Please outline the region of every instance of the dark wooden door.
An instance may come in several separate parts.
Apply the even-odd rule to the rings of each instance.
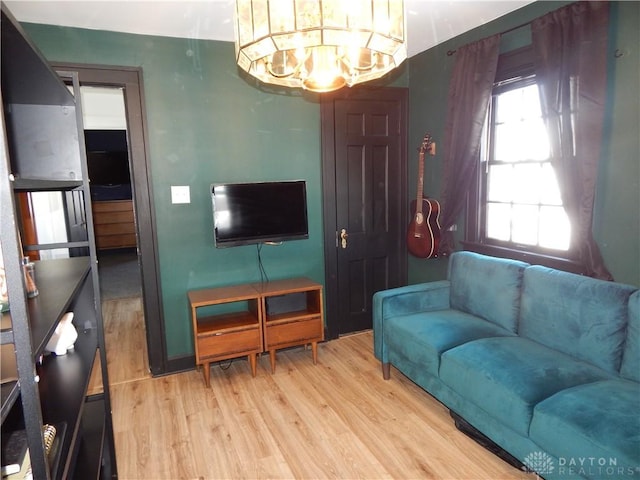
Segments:
[[[327,271],[327,324],[329,337],[372,328],[372,296],[376,291],[404,284],[406,280],[406,249],[404,241],[406,211],[406,89],[355,89],[344,96],[336,95],[323,109],[323,155],[325,162],[331,163],[330,173],[325,170],[325,209],[331,211],[330,215],[325,214],[326,243],[328,248],[330,233],[334,235],[331,252],[326,247]],[[332,135],[324,131],[332,127]],[[327,182],[329,174],[334,177]]]

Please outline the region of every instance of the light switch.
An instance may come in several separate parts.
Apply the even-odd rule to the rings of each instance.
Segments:
[[[172,204],[190,204],[190,186],[171,186],[171,196]]]

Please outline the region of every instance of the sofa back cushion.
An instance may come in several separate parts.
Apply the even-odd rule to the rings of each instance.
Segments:
[[[620,368],[627,326],[629,297],[636,288],[631,286],[592,278],[539,266],[532,266],[525,269],[521,305],[521,310],[518,333],[542,344],[561,351],[599,367],[609,372],[617,374]]]
[[[629,300],[628,314],[629,316],[626,336],[620,375],[628,379],[640,382],[640,289],[632,294]]]
[[[520,298],[520,293],[524,269],[528,264],[519,261],[492,257],[465,251],[453,252],[450,258],[448,276],[451,284],[450,291],[450,304],[452,308],[477,316],[494,323],[512,332],[516,333]]]

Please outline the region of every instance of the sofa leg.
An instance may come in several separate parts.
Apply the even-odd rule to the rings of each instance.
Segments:
[[[382,368],[383,379],[385,380],[389,380],[390,378],[390,370],[391,364],[389,363],[383,363],[381,364]]]

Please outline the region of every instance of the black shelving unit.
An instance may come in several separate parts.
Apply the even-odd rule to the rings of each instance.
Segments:
[[[1,406],[2,436],[17,428],[26,430],[33,477],[37,479],[97,478],[117,478],[106,355],[91,207],[86,161],[78,80],[74,74],[53,71],[5,6],[2,2],[1,46],[2,74],[2,106],[0,146],[0,235],[3,264],[11,311],[3,314],[0,335],[3,354],[14,354],[17,367],[16,378],[1,382]],[[56,191],[72,199],[84,217],[82,236],[58,243],[28,245],[22,244],[21,219],[16,198],[19,192]],[[60,321],[67,312],[74,312],[73,323],[79,335],[73,349],[64,355],[45,355],[45,348]],[[70,257],[35,262],[35,277],[39,295],[33,298],[27,296],[21,261],[26,252],[66,248]],[[46,424],[53,425],[57,432],[52,452],[46,455],[42,426]],[[88,388],[93,369],[99,364],[103,392],[89,395]]]

